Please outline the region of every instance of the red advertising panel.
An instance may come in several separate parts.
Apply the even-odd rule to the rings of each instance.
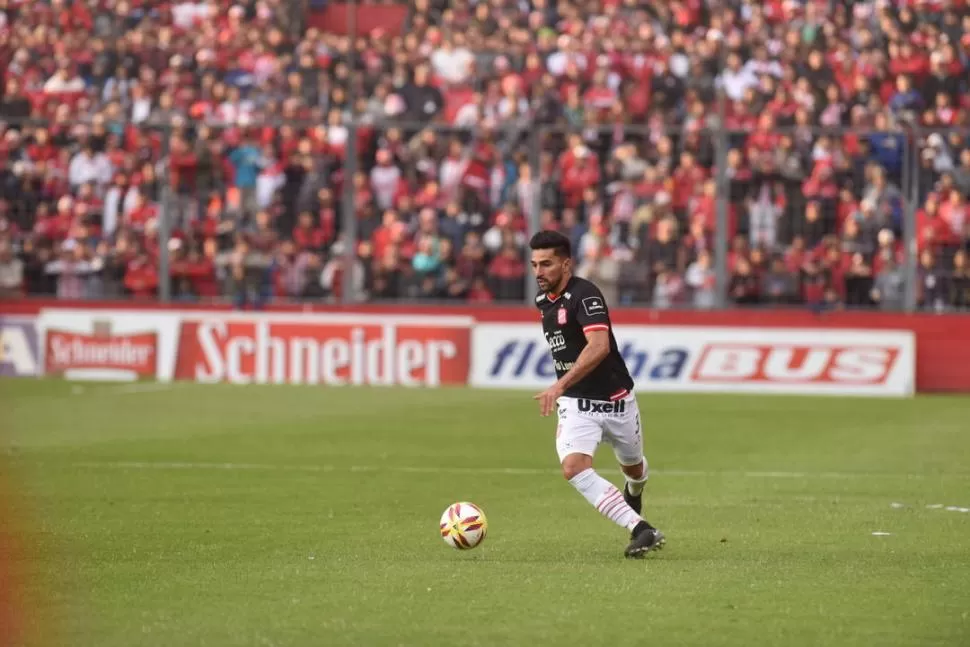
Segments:
[[[180,331],[174,378],[204,382],[299,384],[431,386],[466,383],[470,364],[470,330],[468,325],[437,324],[434,320],[412,323],[405,321],[366,319],[339,321],[289,318],[228,318],[217,316],[185,320]]]
[[[157,372],[158,352],[158,333],[153,330],[135,333],[114,331],[110,318],[106,317],[92,322],[90,332],[65,329],[47,329],[45,341],[45,370],[46,374],[61,375],[68,371],[125,371],[139,377],[154,378]]]

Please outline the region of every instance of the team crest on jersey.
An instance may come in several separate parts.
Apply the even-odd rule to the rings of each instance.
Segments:
[[[559,308],[557,315],[557,322],[560,326],[566,324],[567,320],[567,313],[565,308]]]

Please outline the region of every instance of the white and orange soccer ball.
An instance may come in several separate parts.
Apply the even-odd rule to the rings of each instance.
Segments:
[[[448,507],[441,516],[440,523],[440,529],[441,535],[445,542],[456,549],[463,550],[474,548],[484,540],[487,530],[487,520],[483,510],[474,504],[466,502],[456,502]]]

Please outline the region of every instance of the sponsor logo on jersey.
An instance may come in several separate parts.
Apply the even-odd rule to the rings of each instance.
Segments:
[[[621,414],[625,412],[626,404],[625,400],[619,400],[614,402],[604,401],[600,401],[585,399],[577,399],[577,410],[584,413],[603,414]]]
[[[561,330],[557,330],[553,332],[545,334],[547,342],[553,354],[554,354],[566,348],[566,342],[563,334]]]
[[[557,312],[557,323],[560,325],[565,325],[567,322],[567,312],[565,308],[559,308]]]
[[[605,306],[604,301],[601,297],[595,296],[587,297],[582,300],[582,304],[587,315],[588,316],[593,316],[603,314],[605,311]]]

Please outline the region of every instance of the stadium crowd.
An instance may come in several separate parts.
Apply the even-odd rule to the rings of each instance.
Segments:
[[[194,299],[229,296],[241,306],[282,298],[342,298],[343,274],[350,271],[357,299],[524,300],[528,235],[535,226],[562,229],[574,242],[580,274],[598,282],[613,303],[713,307],[717,298],[713,253],[719,201],[726,206],[729,299],[735,303],[900,308],[904,298],[904,237],[913,234],[918,250],[917,300],[924,308],[970,308],[970,2],[963,0],[858,1],[776,0],[413,0],[401,36],[380,27],[352,37],[305,28],[290,0],[8,0],[0,4],[0,296],[155,297],[162,246],[169,251],[173,298]],[[358,237],[348,242],[340,218],[344,191],[352,191]],[[159,215],[169,213],[172,238],[160,242]],[[904,228],[909,209],[915,210],[915,233]],[[352,145],[358,164],[345,163]]]

